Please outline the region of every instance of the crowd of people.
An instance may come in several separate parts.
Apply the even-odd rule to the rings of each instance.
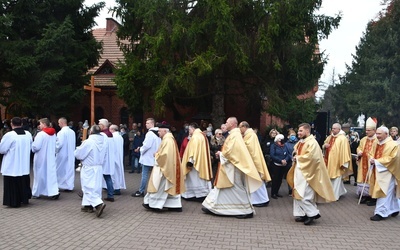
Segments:
[[[61,191],[70,192],[74,190],[76,162],[80,162],[81,192],[77,193],[82,197],[81,212],[96,213],[97,218],[101,216],[106,205],[103,201],[114,202],[114,195],[121,195],[121,189],[126,189],[124,170],[126,157],[130,172],[141,174],[140,187],[131,197],[143,198],[143,208],[158,212],[163,211],[182,212],[182,200],[202,202],[202,211],[207,214],[223,216],[233,216],[240,219],[251,218],[255,215],[255,207],[266,207],[270,203],[267,187],[271,188],[270,195],[273,200],[283,197],[280,188],[285,178],[288,185],[289,195],[293,197],[293,213],[295,221],[309,225],[321,216],[316,203],[337,201],[348,192],[344,185],[353,175],[360,203],[376,207],[374,214],[370,219],[376,221],[399,215],[400,176],[398,128],[377,127],[376,119],[368,118],[366,124],[365,137],[361,138],[356,131],[351,131],[337,123],[333,124],[329,135],[321,146],[311,132],[312,128],[308,123],[301,123],[296,130],[290,128],[285,136],[275,129],[271,129],[264,140],[245,120],[240,122],[234,117],[230,117],[216,130],[211,123],[186,123],[180,132],[164,121],[159,123],[152,118],[147,118],[144,131],[139,123],[133,123],[130,131],[125,124],[116,125],[103,118],[87,130],[80,123],[76,130],[64,117],[58,118],[58,124],[51,124],[48,118],[40,119],[36,131],[26,126],[25,120],[14,116],[9,125],[11,130],[3,134],[0,143],[0,152],[3,156],[1,171],[4,178],[4,192],[3,205],[14,207],[29,203],[29,199],[46,197],[57,200]],[[30,161],[33,152],[33,184],[30,188]],[[106,198],[102,199],[102,189],[106,190]]]

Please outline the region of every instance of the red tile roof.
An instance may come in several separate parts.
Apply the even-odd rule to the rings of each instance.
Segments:
[[[120,49],[117,44],[117,37],[116,32],[118,29],[119,24],[115,20],[111,18],[107,18],[107,28],[99,28],[92,31],[93,35],[97,41],[101,41],[103,44],[103,50],[101,54],[98,64],[99,65],[92,68],[87,72],[90,74],[95,74],[95,81],[95,86],[115,86],[114,79],[115,74],[96,74],[95,73],[107,60],[115,67],[120,61],[124,61],[123,53]]]

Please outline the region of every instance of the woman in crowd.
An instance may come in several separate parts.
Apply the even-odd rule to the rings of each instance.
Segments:
[[[275,136],[274,142],[271,146],[270,151],[270,155],[272,163],[272,174],[273,172],[272,181],[271,194],[271,198],[276,199],[283,196],[278,193],[280,188],[285,171],[287,165],[291,158],[287,148],[284,142],[284,137],[281,133]]]
[[[287,141],[285,144],[287,148],[289,156],[289,160],[285,169],[284,176],[285,179],[286,177],[286,176],[293,163],[292,159],[293,157],[294,145],[298,142],[296,133],[293,129],[289,129],[288,134]],[[291,187],[288,184],[289,195],[293,194],[292,193]]]
[[[211,137],[210,142],[210,150],[212,162],[212,166],[213,178],[215,178],[218,166],[219,158],[216,157],[216,152],[221,151],[222,147],[223,143],[224,145],[225,138],[222,134],[222,130],[220,129],[216,129],[215,131],[215,135]]]

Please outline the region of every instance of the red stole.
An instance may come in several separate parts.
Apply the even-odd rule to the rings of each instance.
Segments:
[[[336,137],[332,136],[331,137],[329,143],[330,146],[325,150],[325,155],[324,157],[325,165],[328,166],[328,160],[330,151],[333,146],[336,139]]]
[[[297,152],[298,155],[301,155],[301,152],[304,145],[304,142],[300,142],[302,143],[299,143],[299,146]]]
[[[367,175],[369,165],[368,160],[368,153],[370,153],[374,140],[371,140],[367,139],[366,143],[363,150],[362,159],[362,171],[363,179],[364,183],[366,179],[366,173]]]
[[[382,145],[377,144],[375,152],[374,158],[377,159],[382,157],[385,145],[386,144],[382,144]],[[374,179],[375,179],[376,174],[374,170],[372,173],[374,176],[373,180]],[[374,165],[375,171],[376,169]]]

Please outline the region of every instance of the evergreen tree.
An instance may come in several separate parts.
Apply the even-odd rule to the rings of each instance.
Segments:
[[[86,73],[89,69],[96,65],[101,51],[101,44],[94,39],[91,30],[95,24],[94,19],[104,5],[103,1],[88,8],[83,5],[83,0],[22,0],[16,1],[0,0],[1,4],[0,13],[1,20],[0,25],[0,78],[3,89],[0,100],[3,105],[15,104],[14,107],[16,115],[65,115],[69,107],[80,101],[83,95],[83,86],[88,80]]]
[[[338,96],[334,100],[334,104],[337,109],[337,115],[341,117],[348,117],[356,119],[359,114],[363,113],[378,118],[379,122],[391,126],[400,124],[400,118],[398,115],[398,108],[400,104],[400,57],[398,51],[400,51],[400,0],[394,0],[389,3],[386,12],[381,14],[378,20],[370,22],[356,49],[356,53],[353,57],[352,65],[348,67],[345,75],[341,80],[341,84],[336,86]]]
[[[258,1],[252,0],[205,0],[201,1],[181,0],[117,0],[118,5],[114,10],[123,22],[118,34],[120,39],[130,39],[130,46],[122,45],[125,55],[125,63],[121,65],[116,77],[119,95],[131,107],[155,101],[155,110],[160,111],[171,100],[182,98],[196,100],[200,97],[207,96],[212,100],[212,114],[214,123],[221,124],[224,117],[224,94],[231,88],[239,89],[247,101],[247,108],[260,109],[262,99],[266,102],[266,111],[287,120],[292,119],[294,112],[300,112],[302,121],[312,120],[316,109],[314,103],[297,100],[297,96],[312,90],[323,70],[324,56],[316,52],[317,39],[327,37],[340,20],[339,16],[333,17],[312,14],[321,6],[322,1],[316,0],[291,1],[271,0]],[[152,96],[143,98],[142,94],[147,89]],[[313,108],[311,114],[305,106]]]

